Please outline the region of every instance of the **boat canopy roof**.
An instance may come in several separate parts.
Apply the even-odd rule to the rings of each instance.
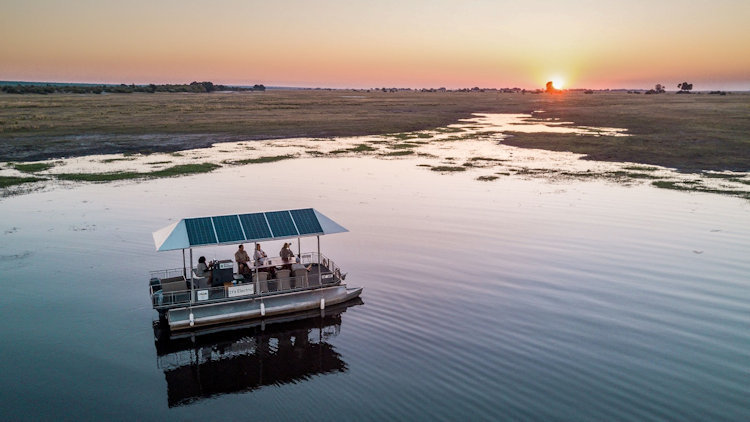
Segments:
[[[192,218],[186,218],[165,227],[153,233],[153,237],[157,251],[164,251],[185,249],[203,246],[238,244],[243,243],[292,238],[317,236],[345,232],[349,231],[313,208],[300,209]]]

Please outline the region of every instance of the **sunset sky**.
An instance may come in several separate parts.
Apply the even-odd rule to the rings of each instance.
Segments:
[[[278,1],[218,0],[121,1],[93,0],[3,0],[0,16],[0,80],[127,83],[179,83],[207,80],[222,84],[324,87],[506,87],[543,88],[546,80],[562,79],[565,88],[649,88],[659,82],[674,90],[680,81],[692,82],[696,90],[713,89],[750,90],[750,0],[643,1],[573,0],[541,1],[356,0]]]

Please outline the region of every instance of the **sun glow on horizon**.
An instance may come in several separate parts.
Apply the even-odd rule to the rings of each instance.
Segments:
[[[558,76],[555,76],[549,79],[551,81],[554,88],[559,90],[564,88],[564,79]]]

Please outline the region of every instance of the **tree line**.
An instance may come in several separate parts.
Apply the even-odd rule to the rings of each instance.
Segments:
[[[133,84],[129,85],[124,84],[116,85],[88,85],[66,84],[9,84],[0,86],[0,91],[11,94],[48,94],[61,93],[84,94],[121,93],[145,93],[168,92],[175,93],[179,92],[200,93],[205,93],[219,91],[265,91],[265,86],[261,84],[257,84],[252,87],[242,87],[221,85],[206,81],[202,82],[194,82],[187,84],[159,84],[137,85]]]

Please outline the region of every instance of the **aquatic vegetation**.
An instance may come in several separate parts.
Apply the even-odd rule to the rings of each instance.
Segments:
[[[460,166],[462,167],[454,166],[435,166],[430,168],[432,171],[441,172],[456,172],[465,171],[467,167]]]
[[[315,150],[307,150],[305,151],[308,155],[315,156],[321,156],[325,155],[325,153]]]
[[[725,189],[717,189],[704,186],[698,181],[690,181],[682,182],[662,180],[652,182],[653,185],[659,188],[674,190],[707,193],[720,194],[738,196],[746,199],[750,199],[750,192]]]
[[[231,161],[230,164],[237,164],[241,165],[248,164],[269,163],[283,160],[295,158],[295,155],[286,154],[288,155],[264,156],[260,157],[240,160]]]
[[[498,162],[506,162],[510,160],[505,159],[501,159],[485,157],[472,157],[468,160],[471,161],[479,161]]]
[[[121,172],[99,173],[66,173],[54,175],[60,180],[98,182],[103,182],[133,179],[170,177],[209,172],[222,166],[211,163],[202,163],[198,164],[189,164],[179,165],[151,172]]]
[[[387,152],[389,153],[379,154],[382,156],[386,156],[390,157],[395,156],[403,156],[410,155],[414,154],[414,151],[410,150],[396,150],[398,151]]]
[[[47,180],[43,178],[31,177],[26,177],[4,176],[0,176],[0,188],[4,188],[12,186],[17,185],[39,181]]]
[[[415,147],[419,147],[420,145],[421,144],[411,143],[399,143],[397,144],[393,144],[388,146],[389,148],[394,149],[411,149]]]
[[[148,162],[144,164],[151,165],[157,165],[166,164],[170,164],[173,162],[171,161],[156,161],[152,162]]]
[[[339,149],[330,151],[329,150],[329,154],[336,155],[341,154],[345,154],[350,152],[350,150],[346,149]]]
[[[131,156],[134,154],[125,154],[126,156],[125,157],[117,158],[110,158],[102,160],[100,161],[103,163],[109,163],[121,161],[132,161],[136,159],[136,157]]]
[[[499,178],[498,176],[480,176],[476,178],[476,180],[481,181],[491,181],[495,180]]]
[[[649,166],[628,166],[624,167],[625,170],[640,171],[658,171],[659,169],[660,168]]]
[[[12,165],[13,168],[20,171],[28,173],[33,173],[47,170],[55,166],[55,163],[27,163],[25,164],[17,163]]]
[[[367,152],[376,151],[377,149],[370,146],[366,144],[358,144],[358,145],[352,148],[348,149],[348,151],[353,152]]]

